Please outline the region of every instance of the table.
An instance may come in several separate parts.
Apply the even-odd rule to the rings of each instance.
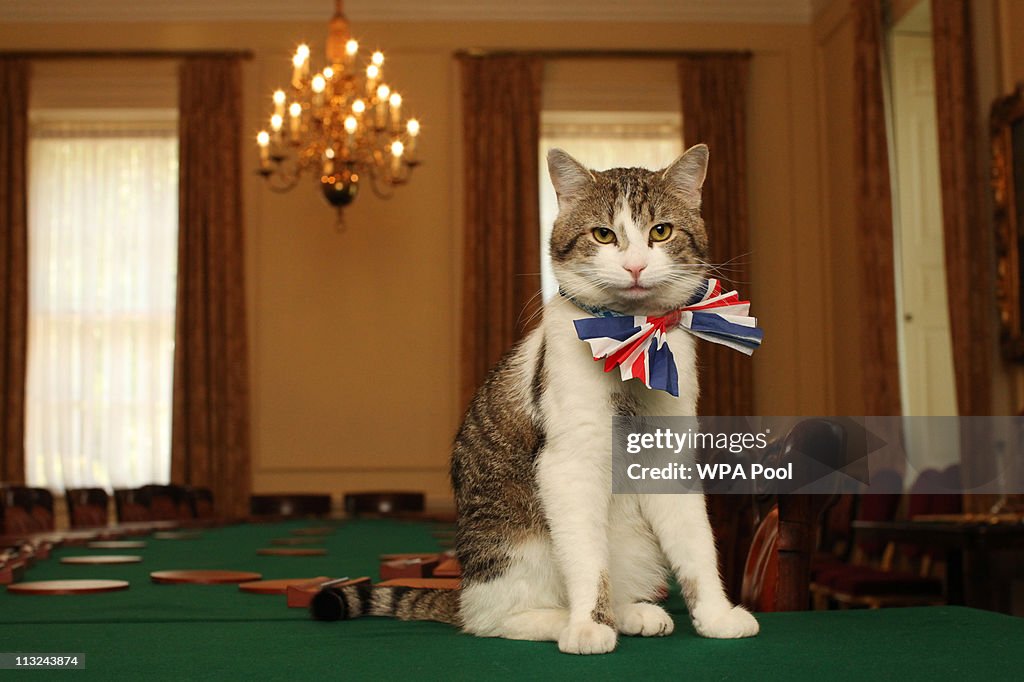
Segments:
[[[947,598],[951,604],[963,604],[982,609],[1009,611],[1009,586],[994,582],[991,570],[995,552],[1024,548],[1024,523],[990,523],[982,521],[949,521],[907,520],[882,522],[854,521],[852,525],[857,537],[891,542],[911,544],[921,547],[945,551],[946,560]]]
[[[623,638],[616,653],[604,656],[577,657],[560,654],[554,644],[474,638],[443,624],[371,618],[331,623],[311,621],[303,610],[285,608],[284,597],[243,594],[234,586],[155,585],[147,578],[151,570],[182,568],[250,569],[262,572],[265,579],[322,575],[376,575],[379,553],[430,551],[437,548],[430,524],[364,519],[341,525],[327,541],[328,557],[257,557],[256,550],[306,523],[252,524],[210,529],[196,540],[162,541],[149,538],[142,564],[100,567],[60,565],[60,556],[97,550],[63,546],[28,572],[31,580],[71,577],[128,579],[133,584],[128,591],[87,596],[41,597],[0,593],[0,652],[85,652],[87,668],[73,675],[101,679],[446,679],[712,679],[902,679],[993,679],[1018,675],[1024,667],[1024,619],[959,607],[762,614],[762,635],[748,640],[709,640],[696,637],[677,596],[668,603],[678,626],[671,638]]]

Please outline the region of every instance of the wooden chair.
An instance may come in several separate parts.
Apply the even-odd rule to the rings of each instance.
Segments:
[[[749,609],[756,612],[773,611],[777,601],[779,563],[778,558],[779,528],[779,517],[778,508],[774,507],[762,521],[754,535],[747,558],[743,575],[741,602]]]
[[[308,516],[327,516],[331,510],[331,496],[327,494],[317,494],[259,494],[250,496],[250,513],[256,517],[267,517],[282,518]]]
[[[140,489],[143,493],[141,499],[146,501],[152,520],[163,521],[189,520],[194,518],[191,505],[188,499],[188,494],[185,487],[173,484],[163,485],[151,484],[144,486]]]
[[[55,531],[54,500],[53,495],[49,490],[42,488],[28,488],[29,493],[30,513],[36,525],[37,531]]]
[[[850,562],[825,567],[816,572],[812,587],[816,608],[827,608],[829,600],[844,608],[851,606],[873,608],[896,606],[931,605],[944,603],[942,582],[930,576],[932,562],[930,556],[911,546],[898,548],[892,543],[869,542],[857,540]],[[857,518],[866,521],[888,521],[894,519],[902,502],[902,478],[894,472],[881,472],[872,478],[872,488],[882,486],[895,492],[887,494],[860,495]],[[921,492],[935,489],[942,476],[937,470],[926,470],[919,475],[906,498],[908,516],[912,518],[932,509],[934,495]],[[917,563],[917,568],[909,571],[905,568]],[[902,560],[903,568],[897,568],[897,560]]]
[[[0,506],[3,510],[2,515],[2,534],[12,536],[25,536],[43,530],[36,518],[32,516],[33,495],[30,489],[23,486],[8,486],[0,490]]]
[[[186,494],[193,518],[204,520],[215,518],[215,513],[213,493],[209,488],[199,487],[187,487]]]
[[[65,495],[68,511],[69,520],[71,528],[80,528],[103,527],[108,525],[108,512],[109,496],[106,491],[100,488],[80,488],[78,489],[66,489]]]
[[[136,523],[154,521],[149,506],[148,492],[142,488],[136,489],[114,489],[115,506],[117,517],[119,523]]]
[[[423,512],[425,508],[425,495],[420,492],[362,492],[358,493],[345,493],[344,498],[344,506],[346,513],[353,516],[366,515],[392,516]]]
[[[774,496],[753,493],[748,495],[708,495],[709,510],[719,508],[718,518],[730,519],[727,526],[715,523],[715,513],[710,514],[720,549],[720,559],[731,556],[736,563],[723,564],[722,573],[730,598],[758,611],[781,611],[804,610],[810,607],[810,567],[818,542],[818,532],[822,513],[835,496],[828,495],[789,494]],[[763,463],[767,466],[779,466],[798,457],[810,457],[833,469],[841,469],[846,463],[846,431],[839,422],[823,419],[806,419],[793,426],[788,433],[765,449]],[[731,519],[727,511],[730,506],[738,511]],[[811,482],[796,480],[797,486]],[[794,475],[798,480],[802,473],[795,470]],[[731,551],[721,552],[732,545]]]

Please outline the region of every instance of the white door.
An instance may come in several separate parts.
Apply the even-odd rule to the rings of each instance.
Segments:
[[[947,301],[932,46],[931,35],[916,33],[894,33],[892,44],[892,104],[894,128],[897,223],[896,229],[898,293],[902,315],[901,334],[901,373],[904,415],[913,416],[957,415],[955,383]],[[955,420],[935,420],[926,425],[909,418],[905,435],[909,458],[914,468],[940,468],[959,461],[959,440]],[[908,470],[906,478],[909,485],[915,472]]]

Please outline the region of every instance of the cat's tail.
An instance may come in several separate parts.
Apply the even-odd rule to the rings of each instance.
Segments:
[[[320,620],[345,620],[368,616],[379,616],[396,618],[402,620],[420,620],[435,621],[459,625],[459,591],[451,589],[436,589],[399,586],[376,586],[364,583],[340,587],[326,587],[315,596],[310,606],[313,617]]]

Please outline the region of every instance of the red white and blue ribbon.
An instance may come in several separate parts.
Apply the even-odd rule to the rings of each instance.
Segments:
[[[660,316],[626,316],[607,309],[589,307],[573,301],[578,306],[595,316],[574,321],[578,337],[589,343],[595,360],[604,360],[604,371],[609,372],[618,367],[623,381],[635,378],[642,380],[647,387],[665,391],[678,398],[678,376],[674,359],[666,340],[667,332],[677,326],[704,340],[724,345],[749,355],[762,344],[763,332],[757,325],[756,318],[749,316],[750,301],[740,300],[737,291],[722,293],[718,279],[708,279],[685,306]]]

